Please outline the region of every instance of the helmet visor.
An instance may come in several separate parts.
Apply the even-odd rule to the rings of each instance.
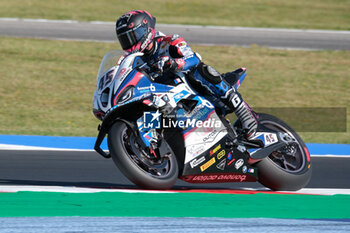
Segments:
[[[129,49],[140,41],[144,37],[147,32],[147,27],[143,26],[141,26],[135,29],[131,29],[125,32],[118,34],[118,39],[123,49],[124,50]]]

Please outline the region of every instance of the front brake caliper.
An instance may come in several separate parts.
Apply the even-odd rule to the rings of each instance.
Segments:
[[[157,130],[152,128],[144,128],[144,126],[143,117],[140,117],[137,121],[137,123],[139,131],[141,138],[144,143],[149,149],[149,151],[147,151],[151,159],[159,159],[160,157],[159,150],[158,145],[159,147],[159,138]]]

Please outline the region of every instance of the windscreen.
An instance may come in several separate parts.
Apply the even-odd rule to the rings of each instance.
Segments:
[[[105,72],[111,68],[111,67],[116,66],[116,64],[118,60],[124,53],[124,51],[120,50],[113,50],[106,53],[101,62],[97,76],[97,79],[102,76]]]

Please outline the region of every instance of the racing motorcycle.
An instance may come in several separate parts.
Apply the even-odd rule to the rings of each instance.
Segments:
[[[263,185],[273,190],[298,190],[306,186],[311,176],[311,164],[310,157],[307,147],[295,131],[281,120],[271,115],[256,112],[260,129],[253,140],[248,141],[245,139],[240,121],[236,120],[233,124],[226,119],[220,105],[200,94],[188,80],[187,76],[180,72],[173,74],[172,83],[163,83],[156,80],[160,77],[158,72],[152,72],[149,65],[142,60],[142,53],[133,53],[127,56],[122,56],[120,51],[114,50],[107,53],[102,60],[97,77],[97,85],[93,99],[93,114],[103,122],[98,126],[99,131],[94,149],[105,158],[112,158],[115,164],[128,179],[141,188],[150,189],[170,189],[178,179],[191,183],[246,182],[259,182]],[[236,90],[246,77],[245,69],[237,69],[237,77],[233,84]],[[101,144],[107,134],[108,151],[101,150]]]

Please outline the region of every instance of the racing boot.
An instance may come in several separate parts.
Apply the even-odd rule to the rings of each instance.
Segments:
[[[222,97],[223,102],[228,105],[230,109],[234,112],[240,122],[241,122],[244,135],[245,139],[250,142],[257,144],[260,146],[264,146],[264,142],[259,139],[255,137],[258,129],[258,124],[257,117],[246,102],[242,99],[241,95],[232,88]]]
[[[226,114],[229,113],[234,112],[239,120],[242,124],[242,126],[246,140],[259,145],[262,146],[265,144],[259,139],[253,139],[256,133],[258,125],[258,122],[255,115],[246,102],[242,98],[240,94],[235,90],[234,85],[238,80],[241,74],[246,69],[239,69],[235,71],[224,74],[221,74],[212,67],[207,65],[201,62],[192,73],[189,77],[189,80],[195,87],[200,93],[202,93],[213,96],[221,100],[225,109]]]

